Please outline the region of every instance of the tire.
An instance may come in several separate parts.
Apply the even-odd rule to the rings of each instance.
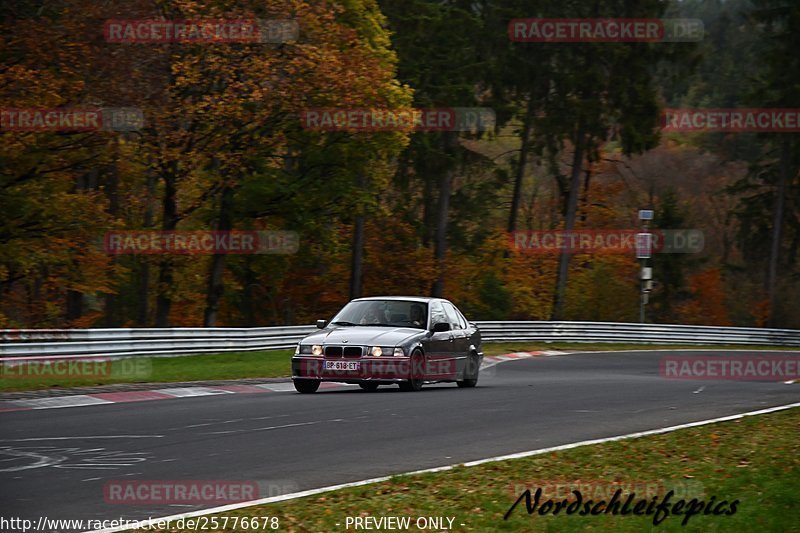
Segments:
[[[471,388],[475,387],[478,381],[479,373],[479,359],[473,352],[468,358],[467,363],[467,367],[465,370],[465,376],[463,380],[456,381],[459,388]]]
[[[305,394],[315,393],[319,389],[320,385],[320,380],[300,379],[294,379],[293,381],[295,389],[300,393]]]
[[[359,387],[365,391],[369,392],[373,392],[377,390],[379,386],[379,383],[366,382],[364,383],[359,383]]]
[[[410,361],[411,363],[411,376],[405,381],[399,383],[399,386],[402,391],[409,392],[415,392],[421,390],[424,380],[422,377],[418,378],[413,377],[416,368],[421,368],[421,363],[424,362],[424,356],[420,349],[415,349],[412,353]]]

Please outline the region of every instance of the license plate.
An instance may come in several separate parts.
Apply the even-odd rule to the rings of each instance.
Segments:
[[[360,370],[360,361],[324,361],[324,369],[328,370],[351,371],[356,371]]]

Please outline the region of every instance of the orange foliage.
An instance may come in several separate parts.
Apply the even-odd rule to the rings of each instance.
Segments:
[[[731,324],[727,310],[726,301],[721,272],[721,268],[710,268],[689,276],[689,287],[693,296],[691,300],[681,304],[676,308],[680,323],[726,326]]]
[[[512,297],[512,314],[511,319],[522,320],[549,320],[552,312],[555,289],[554,282],[558,265],[558,256],[554,254],[528,254],[515,252],[511,254],[503,279]]]
[[[565,304],[565,320],[600,321],[613,321],[624,322],[637,320],[639,303],[639,266],[634,256],[627,254],[612,254],[589,256],[585,254],[577,254],[573,260]]]
[[[365,254],[363,272],[364,276],[363,293],[367,295],[375,294],[402,295],[428,294],[435,278],[435,264],[430,250],[418,245],[414,228],[405,223],[390,219],[378,219],[366,225]]]
[[[753,304],[750,311],[755,320],[756,327],[766,327],[769,317],[769,300],[765,299],[757,302]]]

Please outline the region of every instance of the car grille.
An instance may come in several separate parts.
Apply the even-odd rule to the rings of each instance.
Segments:
[[[363,348],[358,346],[348,346],[344,347],[338,346],[326,346],[324,350],[324,355],[327,357],[361,357],[363,354]]]

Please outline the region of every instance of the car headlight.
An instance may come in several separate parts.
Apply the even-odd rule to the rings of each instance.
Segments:
[[[322,346],[320,345],[313,345],[312,348],[311,353],[316,356],[322,355]]]
[[[392,355],[397,356],[404,356],[405,354],[404,350],[398,347],[374,346],[369,349],[369,354],[375,357]]]
[[[405,351],[400,347],[395,347],[393,351],[393,355],[396,356],[405,356]]]

